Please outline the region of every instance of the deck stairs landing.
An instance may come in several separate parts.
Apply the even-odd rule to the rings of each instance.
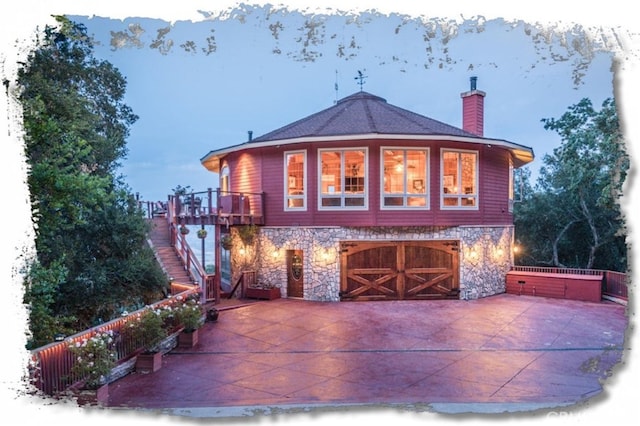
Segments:
[[[157,218],[149,219],[152,227],[149,236],[152,247],[156,254],[158,261],[168,277],[172,278],[175,283],[190,284],[193,282],[185,268],[180,258],[170,243],[170,237],[169,224],[166,218]]]

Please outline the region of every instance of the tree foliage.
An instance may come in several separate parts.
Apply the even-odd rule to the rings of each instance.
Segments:
[[[584,99],[572,106],[558,119],[551,118],[543,119],[545,129],[557,132],[562,140],[561,145],[544,158],[535,189],[529,187],[515,211],[516,237],[527,251],[519,260],[525,264],[545,265],[616,270],[626,272],[627,256],[625,237],[625,223],[620,206],[620,200],[629,167],[629,160],[624,145],[614,101],[610,98],[604,101],[600,110],[595,110],[590,99]]]
[[[27,180],[34,224],[36,255],[25,276],[25,301],[30,307],[30,346],[48,343],[56,333],[68,334],[70,330],[78,331],[103,320],[109,320],[122,309],[145,304],[162,294],[167,281],[146,242],[148,227],[122,177],[116,174],[121,160],[127,155],[126,142],[130,127],[138,118],[124,102],[126,80],[111,63],[93,58],[93,44],[84,27],[58,15],[57,25],[46,27],[36,41],[36,45],[18,71],[18,82],[21,89],[18,97],[23,109],[24,141],[25,155],[29,169]]]

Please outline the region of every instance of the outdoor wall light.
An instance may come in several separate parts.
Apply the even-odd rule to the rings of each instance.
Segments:
[[[477,260],[478,256],[478,253],[476,249],[474,248],[472,248],[469,253],[469,257],[473,260]]]
[[[322,257],[324,261],[330,260],[329,259],[330,255],[329,254],[329,249],[325,249],[322,254]]]
[[[245,250],[244,248],[240,248],[239,253],[240,255],[244,256],[245,254]]]
[[[279,255],[280,249],[276,248],[272,253],[272,256],[274,259],[279,257]]]

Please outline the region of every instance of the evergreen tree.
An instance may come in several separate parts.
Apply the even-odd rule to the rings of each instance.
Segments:
[[[25,277],[25,302],[30,308],[30,346],[37,346],[49,342],[56,333],[68,334],[70,330],[78,331],[115,316],[122,310],[145,304],[162,297],[167,280],[146,242],[148,226],[122,177],[116,174],[121,160],[127,155],[126,142],[130,127],[138,118],[123,101],[127,81],[109,62],[96,59],[93,55],[93,44],[84,27],[61,16],[56,16],[57,26],[46,26],[36,41],[36,46],[18,72],[19,100],[22,105],[26,159],[29,167],[28,184],[35,234],[36,256]]]

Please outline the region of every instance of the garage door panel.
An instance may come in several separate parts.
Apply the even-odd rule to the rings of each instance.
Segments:
[[[397,241],[395,242],[347,242],[342,244],[341,271],[341,299],[346,300],[402,299],[457,298],[459,285],[458,280],[458,241]]]

